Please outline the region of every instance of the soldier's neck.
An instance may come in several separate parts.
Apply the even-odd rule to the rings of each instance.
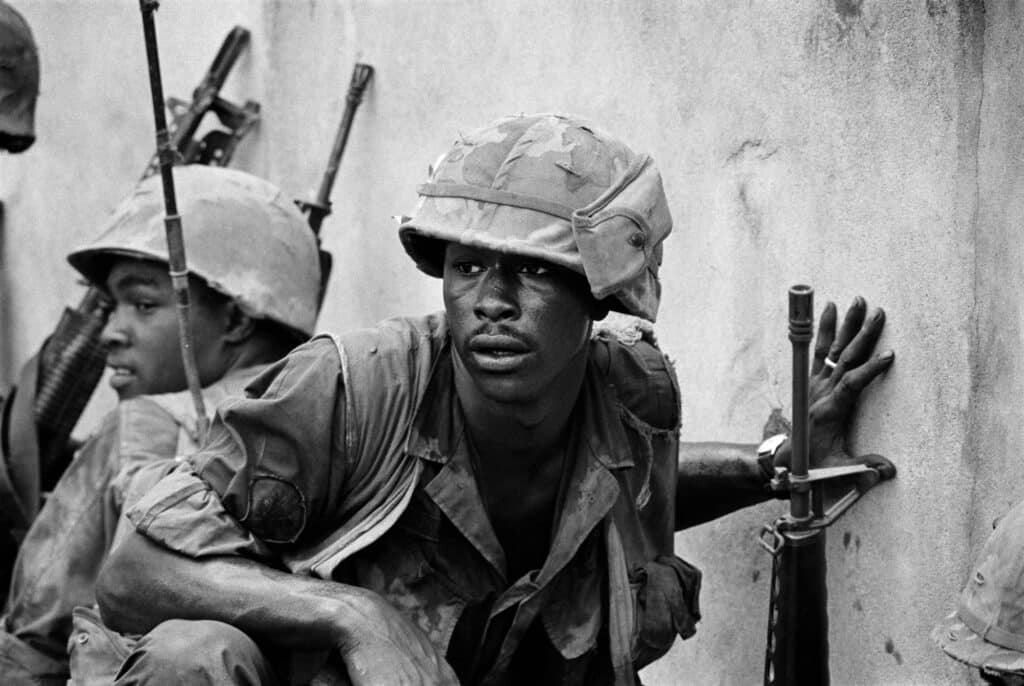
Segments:
[[[535,461],[544,459],[563,444],[569,429],[568,423],[583,383],[586,367],[586,355],[584,351],[568,365],[548,387],[545,392],[534,397],[516,402],[502,402],[484,394],[462,366],[455,363],[455,379],[456,389],[466,422],[466,427],[481,461],[498,465],[511,472],[520,469],[531,470]]]

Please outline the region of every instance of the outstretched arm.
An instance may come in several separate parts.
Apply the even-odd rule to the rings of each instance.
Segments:
[[[97,598],[105,624],[124,633],[145,633],[166,619],[212,619],[233,625],[261,643],[286,649],[321,650],[339,649],[354,686],[377,684],[426,685],[459,683],[444,658],[421,631],[377,594],[357,587],[290,574],[246,558],[225,556],[192,559],[161,547],[134,532],[112,553],[97,582]]]
[[[810,380],[810,458],[812,467],[865,464],[877,470],[878,478],[887,479],[894,477],[897,469],[889,460],[879,455],[850,456],[847,451],[846,436],[861,391],[893,363],[893,351],[872,355],[884,327],[885,313],[880,308],[868,311],[866,301],[858,296],[847,311],[837,332],[837,311],[834,303],[827,303],[820,319]],[[675,529],[681,530],[763,501],[772,496],[767,489],[767,476],[757,463],[756,445],[706,442],[680,444]],[[776,452],[775,466],[788,468],[790,452],[788,442]]]
[[[766,481],[756,460],[756,445],[708,442],[684,443],[680,444],[676,501],[676,518],[675,527],[677,531],[695,526],[768,499],[770,495],[766,488]]]

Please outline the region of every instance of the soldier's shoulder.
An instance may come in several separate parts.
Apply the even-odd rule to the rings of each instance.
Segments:
[[[622,405],[637,417],[655,429],[674,430],[679,428],[681,417],[680,396],[678,382],[673,364],[658,346],[652,330],[648,329],[632,333],[601,327],[596,330],[591,342],[591,357],[604,383],[612,387]]]

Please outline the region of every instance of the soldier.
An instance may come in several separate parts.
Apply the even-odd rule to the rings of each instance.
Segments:
[[[441,279],[445,313],[387,321],[373,329],[315,338],[273,366],[249,387],[247,397],[222,403],[206,446],[151,490],[128,515],[136,527],[106,565],[97,590],[104,619],[119,632],[146,633],[124,661],[116,683],[301,683],[318,664],[342,663],[353,684],[634,684],[637,671],[694,631],[700,573],[673,553],[674,528],[725,512],[698,512],[675,500],[680,416],[678,386],[670,362],[647,338],[628,344],[591,330],[611,310],[654,321],[659,301],[658,268],[671,221],[659,174],[650,158],[582,120],[558,115],[509,117],[460,138],[421,188],[416,214],[398,229],[403,246],[422,271]],[[839,445],[859,390],[890,365],[892,355],[870,356],[884,321],[880,313],[867,317],[861,301],[836,335],[834,310],[819,340],[832,355],[815,385],[817,460]],[[754,448],[704,444],[708,483],[738,494],[737,505],[768,498]]]
[[[977,668],[982,679],[987,683],[1003,686],[1024,686],[1024,500],[997,521],[995,529],[984,545],[980,557],[963,590],[956,610],[932,631],[932,639],[952,658]]]
[[[16,154],[25,150],[35,141],[34,122],[35,105],[39,89],[39,60],[36,45],[27,22],[14,8],[0,0],[0,148]]]
[[[155,176],[143,181],[115,212],[109,225],[94,242],[67,257],[74,267],[108,294],[116,305],[102,334],[112,372],[110,383],[119,396],[119,404],[82,448],[59,482],[27,534],[18,557],[0,634],[0,673],[4,684],[64,684],[69,676],[67,649],[75,606],[75,626],[85,626],[94,621],[94,585],[100,565],[127,525],[119,514],[176,464],[175,456],[195,451],[198,441],[195,410],[188,394],[179,344],[174,295],[168,274],[160,178]],[[185,239],[190,251],[190,289],[193,300],[194,347],[207,407],[239,393],[252,378],[312,333],[317,313],[319,266],[315,239],[294,203],[272,184],[241,172],[195,165],[175,170]]]

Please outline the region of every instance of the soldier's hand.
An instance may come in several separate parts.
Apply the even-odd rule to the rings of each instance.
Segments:
[[[822,313],[814,346],[814,355],[809,386],[810,442],[810,461],[812,467],[826,467],[860,463],[874,467],[882,480],[894,477],[897,469],[890,461],[879,455],[869,455],[853,458],[847,452],[846,436],[851,418],[862,390],[893,363],[895,354],[890,350],[875,355],[874,350],[885,324],[885,312],[879,308],[868,310],[865,300],[857,295],[836,332],[837,310],[834,303],[829,302]]]
[[[353,589],[355,593],[352,602],[358,606],[345,623],[344,637],[338,647],[352,686],[458,686],[458,680],[442,654],[419,628],[381,597],[369,591]]]

